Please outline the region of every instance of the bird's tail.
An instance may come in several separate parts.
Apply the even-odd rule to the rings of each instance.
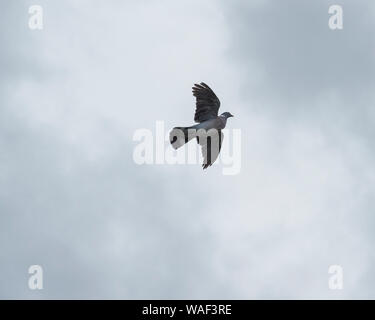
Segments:
[[[196,137],[196,131],[194,127],[194,126],[190,127],[176,127],[172,129],[169,136],[171,145],[174,149],[178,149],[179,148],[192,139]]]

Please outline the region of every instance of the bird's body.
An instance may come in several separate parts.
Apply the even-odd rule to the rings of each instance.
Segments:
[[[229,112],[225,112],[218,117],[218,112],[220,105],[220,101],[209,86],[202,82],[203,83],[193,85],[193,94],[196,98],[196,109],[194,119],[198,124],[188,127],[174,127],[170,133],[170,141],[173,147],[177,149],[195,137],[198,143],[202,146],[202,151],[204,160],[203,169],[206,169],[207,167],[212,165],[219,155],[223,138],[223,133],[220,131],[225,128],[228,117],[234,117]]]
[[[208,130],[211,129],[215,129],[219,130],[224,129],[226,125],[227,119],[225,116],[219,115],[221,116],[215,117],[217,118],[207,120],[198,124],[194,126],[193,127],[197,129],[204,129]]]

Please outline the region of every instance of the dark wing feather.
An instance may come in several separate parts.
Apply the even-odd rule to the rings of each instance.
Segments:
[[[202,133],[202,131],[198,131],[201,133],[197,137],[197,142],[202,146],[203,163],[202,167],[205,169],[213,164],[217,159],[221,149],[222,143],[224,136],[221,130],[210,129],[207,133]]]
[[[218,111],[220,106],[220,102],[219,100],[211,88],[205,83],[201,82],[200,84],[195,84],[193,88],[193,94],[196,98],[196,108],[195,112],[194,121],[200,123],[210,119],[212,119],[218,116]]]

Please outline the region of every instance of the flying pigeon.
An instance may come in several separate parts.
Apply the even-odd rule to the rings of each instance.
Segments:
[[[225,128],[228,117],[234,117],[230,112],[225,112],[218,116],[218,111],[221,103],[211,88],[205,83],[201,82],[200,84],[194,84],[193,89],[193,94],[196,98],[196,107],[194,121],[199,124],[188,127],[176,127],[171,130],[169,138],[173,148],[177,149],[194,138],[196,138],[198,144],[202,147],[203,161],[202,169],[205,169],[213,164],[216,160],[219,154],[224,136],[221,130]]]

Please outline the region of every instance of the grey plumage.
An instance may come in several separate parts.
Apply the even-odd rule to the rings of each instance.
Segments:
[[[193,94],[196,98],[196,109],[194,119],[194,121],[200,123],[213,118],[217,117],[220,106],[220,101],[212,90],[209,86],[202,82],[201,84],[195,84],[193,88]]]
[[[198,124],[190,127],[174,127],[170,133],[170,142],[175,150],[177,149],[194,138],[196,138],[198,144],[202,146],[203,161],[202,169],[205,169],[213,164],[216,160],[220,152],[222,143],[224,136],[221,130],[225,128],[228,117],[234,117],[229,112],[225,112],[218,117],[218,111],[220,107],[220,101],[210,87],[202,82],[199,84],[195,84],[193,87],[193,94],[196,98],[196,107],[194,119]]]

